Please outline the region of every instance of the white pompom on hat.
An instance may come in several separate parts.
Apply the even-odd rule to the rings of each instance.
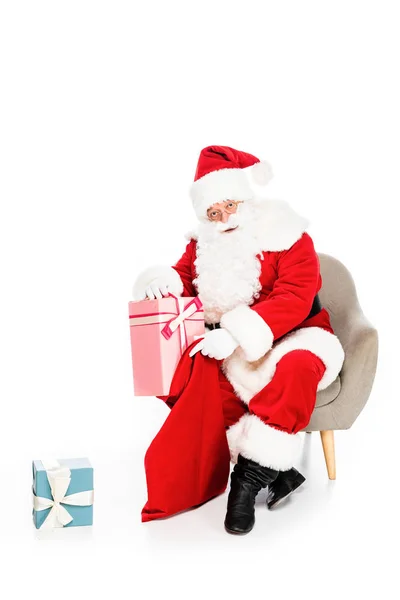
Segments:
[[[224,146],[208,146],[201,151],[198,162],[194,182],[189,190],[195,212],[199,219],[206,218],[208,208],[217,202],[228,200],[251,200],[254,196],[254,191],[251,186],[252,182],[258,185],[266,185],[271,179],[273,175],[271,166],[267,163],[248,153]]]

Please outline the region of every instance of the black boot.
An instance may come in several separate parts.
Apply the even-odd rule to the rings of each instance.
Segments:
[[[305,481],[305,477],[295,469],[293,468],[287,471],[281,471],[278,476],[269,486],[267,501],[267,507],[271,509],[276,506],[289,496],[293,492]]]
[[[266,487],[275,480],[279,472],[268,467],[264,467],[253,461],[245,458],[239,454],[237,463],[235,466],[231,475],[231,489],[228,497],[227,512],[225,520],[225,528],[227,532],[234,534],[244,534],[251,531],[255,522],[255,500],[258,493],[261,489]]]

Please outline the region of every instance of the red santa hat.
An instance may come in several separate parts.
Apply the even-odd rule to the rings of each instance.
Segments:
[[[225,200],[251,200],[254,196],[254,190],[251,186],[251,182],[260,185],[266,185],[272,177],[272,170],[269,164],[248,153],[224,146],[208,146],[201,151],[197,166],[194,182],[191,187],[190,194],[196,214],[200,218],[205,218],[208,208],[217,202],[221,202]]]

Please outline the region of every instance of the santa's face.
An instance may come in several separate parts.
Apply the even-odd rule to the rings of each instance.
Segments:
[[[214,203],[207,211],[207,220],[216,225],[216,230],[222,233],[232,232],[234,230],[238,227],[235,216],[242,201],[230,200],[226,200],[226,201]]]
[[[219,240],[220,234],[224,234],[224,238],[228,234],[232,234],[241,230],[241,234],[251,234],[251,229],[257,225],[257,211],[255,207],[251,202],[229,200],[222,202],[213,204],[207,211],[207,216],[203,220],[199,228],[202,236],[205,236],[210,241],[214,238]],[[246,232],[242,231],[246,228]]]

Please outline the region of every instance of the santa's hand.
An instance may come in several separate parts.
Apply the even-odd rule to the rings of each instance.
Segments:
[[[134,300],[138,301],[143,300],[154,300],[156,297],[158,301],[164,296],[168,296],[170,292],[168,283],[160,277],[149,282],[146,286],[139,289],[139,286],[134,287],[132,295]]]
[[[239,344],[226,329],[221,328],[219,329],[215,329],[207,332],[202,340],[190,351],[189,356],[191,357],[199,351],[205,356],[219,360],[225,359],[232,354]]]
[[[183,292],[183,283],[177,271],[171,267],[159,266],[155,266],[147,269],[139,275],[134,285],[132,294],[135,301],[145,300],[147,298],[151,300],[160,299],[171,294],[179,297]]]
[[[168,286],[165,281],[159,279],[155,279],[145,290],[145,296],[151,300],[156,299],[160,299],[164,296],[165,297],[169,295]]]

